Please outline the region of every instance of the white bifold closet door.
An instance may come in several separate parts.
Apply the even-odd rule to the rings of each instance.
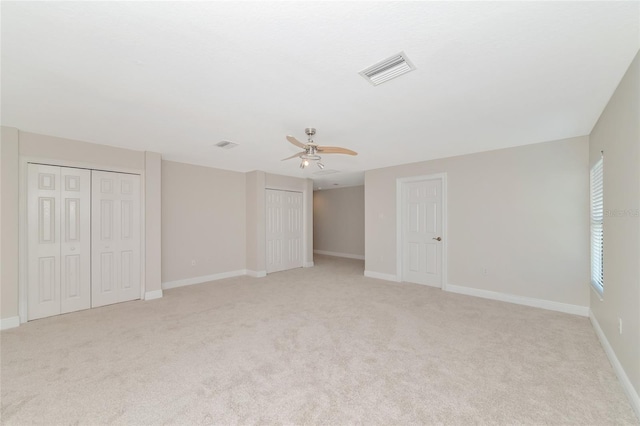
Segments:
[[[27,213],[28,264],[27,291],[28,315],[29,320],[90,308],[91,273],[90,268],[90,221],[91,177],[90,170],[35,164],[28,164]]]
[[[140,175],[98,171],[93,170],[92,176],[92,307],[101,306],[141,298],[141,247]]]
[[[303,193],[297,192],[267,189],[266,194],[266,269],[267,273],[303,267]]]

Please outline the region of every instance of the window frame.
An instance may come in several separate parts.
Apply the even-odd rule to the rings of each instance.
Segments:
[[[590,173],[590,277],[591,284],[595,291],[602,297],[604,293],[604,189],[603,156],[592,166]]]

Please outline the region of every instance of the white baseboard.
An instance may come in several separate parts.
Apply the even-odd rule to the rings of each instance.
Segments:
[[[585,306],[581,306],[546,300],[526,297],[491,291],[455,285],[447,284],[444,289],[447,291],[467,295],[506,302],[528,306],[566,313],[587,317],[589,312],[589,308]]]
[[[312,261],[310,262],[304,262],[303,265],[304,268],[314,267],[314,262]]]
[[[387,274],[371,271],[364,270],[364,276],[366,277],[384,280],[388,281],[399,282],[399,281],[396,275],[391,274]]]
[[[20,323],[20,319],[17,315],[13,317],[5,318],[4,319],[0,319],[0,330],[4,330],[19,327]]]
[[[160,290],[156,290],[145,292],[145,295],[144,300],[146,301],[158,299],[163,297],[163,292],[161,288]]]
[[[266,277],[266,271],[260,271],[246,270],[246,275],[257,278]]]
[[[178,280],[162,283],[162,289],[164,290],[176,288],[191,285],[212,281],[228,278],[239,276],[247,274],[247,270],[240,270],[232,271],[209,275],[190,278],[186,279]]]
[[[619,361],[613,349],[607,339],[592,311],[589,308],[589,318],[603,348],[629,400],[631,405],[635,412],[637,417],[640,419],[640,397],[636,391]]]
[[[319,250],[314,250],[314,253],[317,254],[339,257],[353,259],[363,260],[365,259],[364,255],[358,255],[343,253],[329,251]]]

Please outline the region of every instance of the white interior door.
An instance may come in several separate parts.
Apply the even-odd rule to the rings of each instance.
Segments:
[[[282,260],[284,239],[283,220],[284,204],[282,199],[284,191],[266,190],[266,269],[267,273],[283,270],[283,258]]]
[[[284,252],[283,254],[285,269],[290,269],[303,267],[303,194],[299,192],[293,192],[285,191],[284,198],[285,211],[284,224]]]
[[[92,307],[96,307],[141,298],[140,201],[140,176],[136,175],[98,171],[92,171]]]
[[[302,267],[303,263],[303,193],[297,192],[267,189],[266,194],[266,269],[267,273]]]
[[[28,255],[27,315],[29,320],[90,308],[90,174],[89,170],[36,164],[28,164],[27,211]]]
[[[32,164],[28,164],[27,213],[28,255],[28,283],[27,287],[28,311],[28,320],[61,314],[60,295],[60,167]]]
[[[403,182],[402,187],[402,280],[410,282],[438,287],[442,287],[442,264],[443,260],[442,243],[442,179],[433,179],[410,182]]]
[[[91,170],[60,167],[60,185],[61,189],[60,208],[61,212],[60,219],[60,258],[61,314],[90,308],[91,294],[91,216],[90,212],[91,204]]]

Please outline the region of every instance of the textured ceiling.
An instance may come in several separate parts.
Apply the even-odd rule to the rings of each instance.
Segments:
[[[362,171],[380,167],[588,134],[640,46],[640,2],[307,2],[1,2],[2,124],[33,132],[141,150],[158,151],[167,159],[239,171],[262,170],[286,175],[313,177],[317,186],[346,185],[362,182]],[[316,143],[348,147],[361,153],[356,157],[328,155],[323,159],[328,168],[341,172],[315,177],[316,167],[301,171],[296,160],[279,161],[297,151],[284,138],[289,133],[304,141],[304,127],[317,127]],[[358,71],[403,50],[418,69],[375,88],[358,75]],[[212,146],[224,138],[240,144],[236,149],[224,150]]]

